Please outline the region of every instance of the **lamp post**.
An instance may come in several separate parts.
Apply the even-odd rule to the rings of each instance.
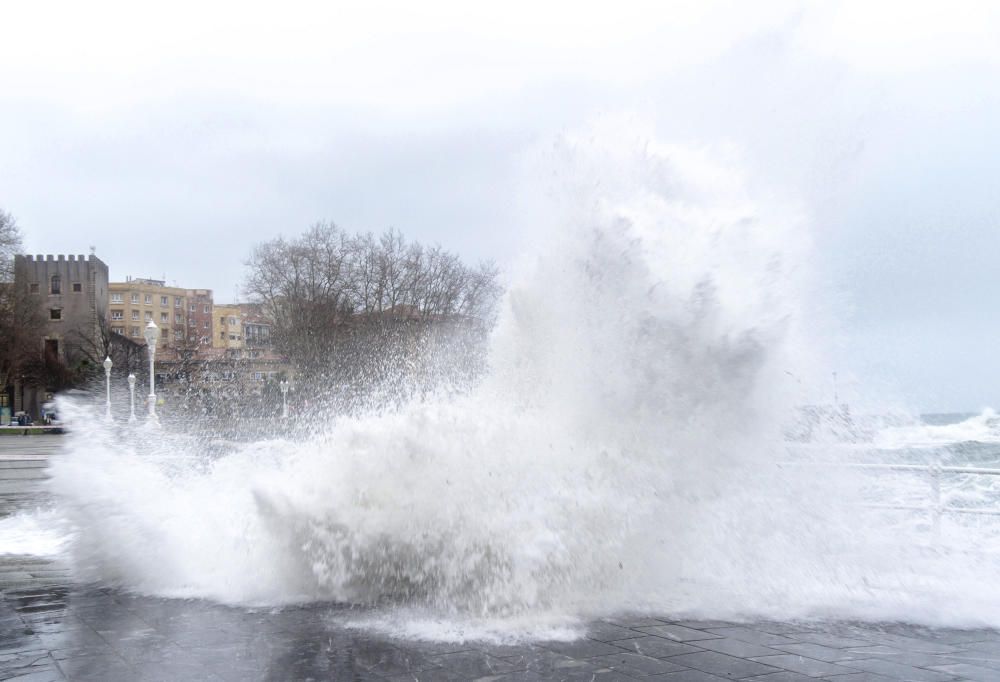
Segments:
[[[154,424],[158,424],[158,420],[155,409],[156,398],[155,391],[154,357],[159,336],[159,328],[151,319],[144,330],[144,337],[146,341],[149,355],[149,374],[150,392],[148,398],[149,403],[148,408],[148,420]]]
[[[279,387],[282,394],[283,401],[282,418],[286,420],[288,416],[287,407],[287,395],[290,385],[287,380],[283,380],[279,382]]]
[[[111,370],[114,364],[108,355],[103,363],[106,376],[106,415],[105,413],[106,420],[110,422],[112,419],[110,389],[110,380]]]
[[[135,388],[136,378],[133,372],[128,375],[128,382],[130,394],[130,416],[127,423],[134,423],[137,421],[135,413]]]

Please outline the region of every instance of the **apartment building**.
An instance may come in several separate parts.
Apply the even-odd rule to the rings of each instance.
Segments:
[[[160,349],[195,349],[201,346],[210,345],[212,336],[212,291],[204,289],[190,289],[168,286],[164,280],[128,277],[125,282],[114,282],[109,284],[108,316],[111,331],[143,343],[143,330],[151,320],[160,328]]]
[[[202,348],[211,347],[213,338],[213,310],[214,306],[212,290],[204,289],[190,289],[188,293],[188,346]]]
[[[215,333],[212,338],[212,344],[213,348],[237,349],[241,350],[245,347],[244,338],[242,305],[236,304],[218,304],[214,306],[213,321],[215,325]]]

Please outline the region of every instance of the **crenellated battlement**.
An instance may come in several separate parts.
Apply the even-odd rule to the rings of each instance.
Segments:
[[[28,262],[36,262],[63,261],[74,262],[78,261],[85,262],[89,260],[97,260],[96,256],[92,254],[88,257],[83,254],[76,255],[72,254],[67,255],[61,254],[56,255],[52,254],[39,254],[33,255],[27,254],[19,257]]]

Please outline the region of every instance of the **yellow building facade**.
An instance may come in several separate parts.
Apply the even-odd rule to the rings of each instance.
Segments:
[[[160,330],[159,348],[172,348],[205,346],[210,344],[212,336],[211,312],[211,293],[207,290],[195,290],[166,286],[164,281],[140,278],[130,278],[124,282],[113,282],[108,284],[108,320],[111,331],[125,336],[140,343],[144,342],[143,332],[149,322],[153,320]]]
[[[241,349],[245,348],[242,307],[237,304],[216,304],[213,308],[213,322],[214,332],[211,345],[215,348]]]

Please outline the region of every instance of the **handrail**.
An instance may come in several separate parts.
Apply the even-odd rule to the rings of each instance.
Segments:
[[[932,503],[928,506],[880,504],[866,504],[868,508],[897,510],[930,512],[933,537],[936,542],[940,535],[940,518],[945,513],[991,515],[1000,517],[1000,509],[983,509],[942,505],[940,486],[940,479],[943,474],[1000,476],[1000,468],[975,467],[943,465],[940,459],[940,453],[936,453],[934,462],[927,464],[879,463],[866,462],[786,461],[778,465],[836,467],[858,469],[920,472],[930,475]]]
[[[945,473],[980,475],[995,475],[1000,476],[1000,469],[990,468],[951,466],[938,466],[931,464],[874,463],[864,462],[830,462],[826,461],[800,462],[787,461],[780,463],[795,466],[822,466],[867,469],[875,469],[932,472],[936,470]]]

